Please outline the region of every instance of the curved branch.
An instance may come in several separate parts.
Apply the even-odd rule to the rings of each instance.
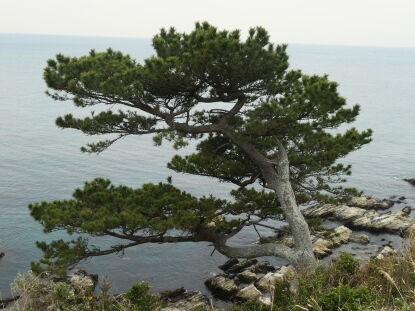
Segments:
[[[214,243],[215,248],[221,253],[229,257],[249,258],[265,256],[276,256],[292,261],[295,256],[295,250],[285,245],[272,243],[268,243],[241,247],[229,246],[224,243]]]
[[[118,253],[128,248],[136,246],[141,244],[152,243],[168,243],[189,242],[193,242],[200,241],[193,236],[179,236],[175,237],[171,236],[164,237],[160,236],[138,237],[130,237],[124,236],[117,234],[107,232],[107,234],[118,238],[125,239],[129,239],[134,241],[134,242],[112,246],[108,249],[104,250],[100,250],[88,251],[81,257],[78,259],[81,260],[86,259],[90,257],[94,257],[106,255],[114,253]]]

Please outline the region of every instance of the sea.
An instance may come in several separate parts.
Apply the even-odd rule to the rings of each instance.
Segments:
[[[173,155],[191,153],[195,145],[179,151],[166,144],[156,148],[150,137],[128,137],[99,155],[80,153],[81,146],[96,139],[73,130],[63,130],[55,127],[55,118],[68,112],[79,116],[85,113],[68,102],[56,102],[44,94],[47,88],[41,76],[47,60],[59,53],[72,56],[81,56],[93,49],[100,51],[110,47],[129,54],[140,62],[154,53],[149,39],[92,37],[9,34],[0,34],[0,251],[6,254],[0,261],[0,297],[10,295],[10,283],[18,273],[28,272],[31,262],[39,259],[41,255],[34,242],[62,237],[63,233],[44,234],[41,225],[32,220],[27,207],[29,203],[70,198],[74,189],[97,177],[109,178],[115,184],[124,184],[139,188],[143,183],[164,181],[171,175],[175,185],[197,196],[212,194],[226,199],[233,186],[210,178],[175,173],[165,166]],[[369,195],[384,198],[395,196],[407,198],[397,208],[409,205],[415,206],[415,188],[402,179],[415,177],[415,49],[407,48],[307,45],[293,44],[288,47],[291,68],[301,69],[308,74],[328,74],[329,78],[339,83],[339,92],[347,99],[348,105],[361,104],[361,113],[352,125],[360,129],[374,129],[373,142],[340,161],[353,165],[353,174],[348,179],[347,185],[357,187]],[[109,280],[114,292],[121,292],[137,282],[146,281],[157,291],[181,287],[208,293],[203,282],[209,277],[219,272],[218,266],[227,259],[215,251],[209,243],[183,243],[179,244],[148,244],[125,250],[123,254],[114,254],[89,260],[78,266]],[[254,243],[257,234],[248,228],[230,242],[236,245]],[[374,252],[381,242],[389,239],[383,235],[371,235],[371,242],[363,252],[368,255]],[[278,259],[268,258],[274,264],[283,263]],[[110,243],[106,240],[97,242]]]

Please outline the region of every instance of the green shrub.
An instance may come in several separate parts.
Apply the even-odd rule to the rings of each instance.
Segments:
[[[317,298],[317,302],[320,307],[322,311],[360,311],[370,306],[370,305],[374,300],[374,295],[369,289],[364,286],[353,288],[348,285],[340,284],[339,286],[332,288],[327,292],[323,293]]]
[[[318,293],[322,292],[327,284],[327,268],[324,266],[320,266],[316,268],[315,273],[305,274],[298,278],[298,299],[306,301],[305,300],[309,297],[315,296]]]
[[[150,286],[144,282],[139,284],[135,284],[124,294],[124,298],[130,302],[134,305],[136,310],[145,311],[150,311],[154,310],[155,306],[159,304],[159,301],[157,297],[149,292]]]
[[[354,274],[359,270],[360,264],[359,260],[355,259],[351,254],[344,252],[334,261],[334,268],[340,272],[342,272],[348,274]]]
[[[320,231],[325,230],[325,228],[323,226],[323,220],[319,217],[315,217],[313,218],[307,218],[306,221],[308,225],[311,230]]]

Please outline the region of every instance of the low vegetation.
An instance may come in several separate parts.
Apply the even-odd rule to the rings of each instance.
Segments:
[[[110,286],[109,283],[104,281],[99,295],[94,295],[93,291],[91,287],[75,287],[63,282],[57,282],[39,277],[32,272],[25,274],[19,274],[11,286],[12,290],[20,294],[20,297],[11,309],[15,311],[44,311],[46,310],[55,311],[147,311],[160,310],[164,304],[156,295],[149,293],[150,286],[145,283],[136,284],[131,287],[130,290],[120,295],[109,295]]]
[[[361,263],[348,253],[343,253],[328,264],[322,264],[312,273],[299,275],[295,280],[284,284],[276,285],[273,295],[274,305],[270,306],[261,305],[256,302],[250,302],[231,306],[225,311],[287,311],[291,310],[332,311],[386,310],[390,311],[407,310],[415,310],[415,237],[409,237],[400,252],[381,259],[374,258]],[[64,283],[46,281],[31,273],[23,275],[18,275],[11,288],[22,296],[12,308],[23,311],[52,310],[68,311],[72,310],[121,311],[141,311],[160,310],[167,305],[157,295],[149,293],[149,286],[144,283],[133,285],[129,291],[121,295],[114,296],[109,294],[110,285],[106,282],[102,285],[100,294],[96,295],[86,288],[73,288]]]

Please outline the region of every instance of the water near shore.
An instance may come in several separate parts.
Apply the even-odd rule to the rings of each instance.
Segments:
[[[154,147],[150,137],[135,137],[126,139],[100,155],[83,154],[78,150],[80,146],[93,139],[71,130],[63,131],[54,126],[55,117],[70,112],[82,114],[69,103],[56,103],[44,94],[45,85],[42,79],[42,70],[47,59],[60,52],[69,55],[83,55],[93,48],[100,50],[110,47],[121,50],[140,60],[151,55],[152,51],[149,40],[138,39],[95,38],[17,35],[0,34],[0,250],[5,252],[6,256],[0,260],[0,296],[8,294],[10,282],[19,271],[23,272],[28,269],[30,261],[38,259],[40,255],[33,244],[37,240],[54,238],[42,233],[41,226],[34,222],[28,213],[27,207],[28,203],[46,200],[68,198],[75,187],[82,186],[83,182],[99,176],[109,178],[116,184],[126,184],[137,187],[146,182],[159,182],[171,174],[176,185],[196,195],[212,193],[217,196],[226,196],[232,186],[206,178],[176,174],[166,168],[166,163],[175,152],[170,146]],[[375,141],[363,149],[356,152],[344,161],[353,164],[353,176],[349,178],[350,184],[364,190],[369,194],[381,197],[396,195],[407,197],[407,203],[415,207],[415,187],[403,182],[402,178],[415,176],[415,49],[291,45],[289,51],[292,67],[302,69],[307,73],[329,74],[330,78],[340,83],[340,91],[350,104],[361,103],[361,114],[355,126],[359,128],[373,128]],[[148,280],[156,290],[184,286],[190,289],[204,289],[203,282],[226,259],[216,252],[210,257],[212,249],[207,243],[186,243],[177,245],[146,245],[126,251],[124,256],[113,255],[91,260],[83,265],[91,271],[108,277],[115,291],[121,291],[137,281]],[[233,243],[240,243],[255,239],[254,235],[248,229]],[[373,241],[380,240],[374,236]]]

